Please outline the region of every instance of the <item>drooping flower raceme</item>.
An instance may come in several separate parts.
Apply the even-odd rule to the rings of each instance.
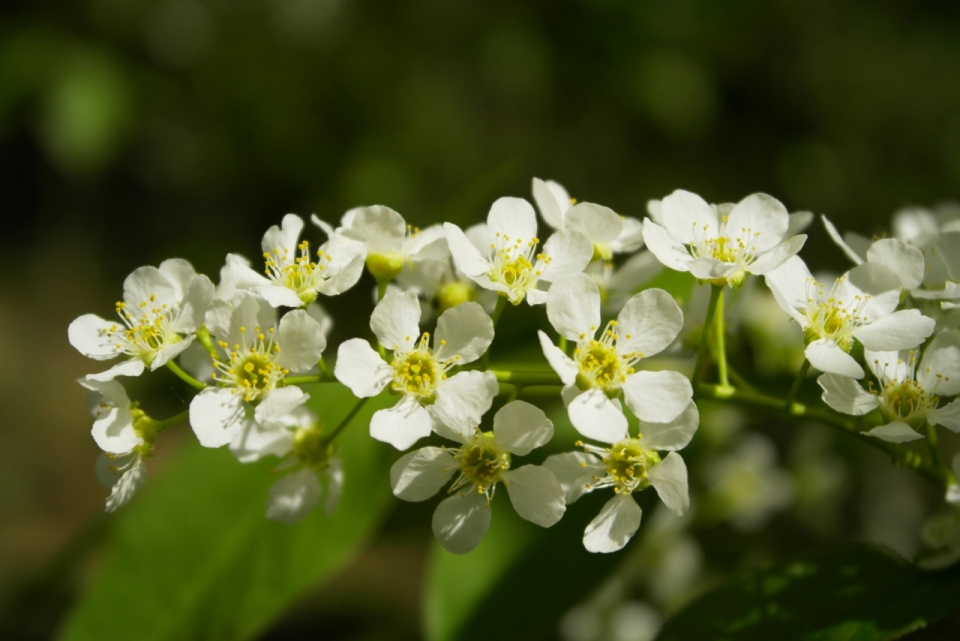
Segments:
[[[916,350],[904,350],[900,352],[875,352],[865,349],[864,358],[868,367],[876,378],[880,388],[874,389],[871,383],[866,390],[853,379],[835,374],[822,374],[817,381],[823,389],[823,400],[836,411],[851,415],[862,415],[878,408],[887,422],[865,433],[892,442],[903,442],[923,438],[920,432],[928,420],[933,426],[938,424],[960,433],[960,399],[940,407],[940,400],[960,393],[960,330],[949,330],[936,336],[919,359]]]
[[[604,506],[599,514],[586,528],[583,539],[586,549],[592,552],[614,552],[624,547],[639,528],[642,510],[631,495],[653,486],[666,506],[677,515],[681,515],[690,507],[686,464],[676,450],[682,449],[690,442],[699,424],[699,414],[695,403],[690,401],[681,413],[668,423],[642,422],[637,437],[624,436],[613,440],[598,439],[610,444],[604,447],[580,443],[585,453],[573,452],[550,456],[543,465],[552,472],[564,489],[566,504],[573,503],[584,494],[611,486],[616,494]]]
[[[747,274],[763,275],[778,267],[801,249],[806,239],[805,235],[786,237],[791,220],[786,209],[779,201],[765,194],[754,194],[746,197],[727,213],[706,203],[699,195],[678,189],[662,201],[660,211],[663,227],[650,219],[644,221],[644,239],[647,246],[663,264],[675,270],[689,272],[695,277],[722,285],[741,286]]]
[[[69,324],[68,335],[70,343],[85,356],[98,360],[109,360],[125,354],[129,358],[106,371],[92,376],[96,380],[111,380],[117,376],[139,376],[148,366],[152,371],[163,366],[187,348],[195,338],[190,335],[203,325],[205,313],[213,301],[214,287],[207,277],[196,273],[187,261],[180,259],[170,259],[162,263],[159,268],[147,266],[136,269],[125,279],[123,301],[116,304],[119,321],[107,321],[91,313],[81,316]]]
[[[538,289],[539,282],[549,283],[570,274],[582,272],[592,258],[593,246],[589,239],[579,232],[567,229],[555,233],[546,241],[541,254],[537,250],[538,245],[536,216],[532,207],[526,200],[506,197],[496,200],[488,214],[487,225],[491,236],[490,251],[486,254],[481,253],[458,226],[445,222],[444,227],[450,250],[459,269],[483,288],[495,291],[517,306],[525,297],[530,306],[546,302],[546,292]]]
[[[806,344],[805,356],[814,367],[824,372],[860,379],[865,372],[849,353],[856,338],[865,348],[874,351],[895,351],[916,347],[934,331],[935,322],[914,309],[895,311],[899,301],[901,284],[899,278],[883,265],[868,262],[854,268],[839,278],[829,287],[816,281],[800,257],[792,257],[779,268],[766,275],[766,282],[781,308],[800,324],[804,331]]]
[[[264,299],[273,307],[303,307],[316,301],[319,294],[330,296],[340,294],[354,285],[362,275],[363,263],[362,245],[340,237],[332,238],[318,249],[316,261],[312,259],[308,241],[299,241],[304,225],[303,220],[298,215],[286,214],[280,227],[272,226],[263,237],[261,245],[265,262],[265,276],[251,269],[247,260],[235,254],[228,255],[227,260],[235,286],[239,289],[253,292]]]
[[[449,369],[478,360],[488,348],[494,337],[493,322],[476,302],[467,302],[446,311],[439,317],[432,345],[428,333],[420,333],[419,324],[421,309],[415,293],[391,291],[387,293],[374,310],[370,324],[382,347],[393,352],[390,361],[384,360],[364,339],[352,339],[340,344],[335,370],[335,377],[360,398],[374,397],[388,385],[402,397],[394,407],[376,412],[370,423],[370,435],[403,451],[442,425],[454,431],[466,433],[479,423],[482,416],[490,408],[499,386],[492,372],[464,371],[448,377]]]
[[[622,389],[628,407],[640,420],[661,423],[673,421],[689,404],[693,393],[689,379],[675,371],[636,371],[634,367],[640,360],[661,352],[675,339],[683,325],[683,315],[673,298],[663,290],[651,289],[638,293],[625,304],[616,321],[612,321],[597,335],[600,324],[600,294],[594,281],[586,274],[577,274],[560,281],[550,291],[547,302],[547,314],[552,325],[562,336],[576,343],[572,359],[551,342],[545,333],[539,332],[540,342],[546,358],[565,386],[563,393],[572,425],[585,437],[612,443],[627,437],[627,420],[618,401]]]
[[[244,421],[251,412],[253,419],[264,425],[278,422],[310,397],[297,386],[283,386],[283,379],[291,372],[305,372],[316,365],[326,345],[326,340],[319,323],[301,308],[285,314],[276,328],[272,322],[264,327],[258,317],[261,307],[253,295],[241,295],[224,324],[215,323],[210,329],[223,352],[221,359],[214,362],[216,386],[203,389],[190,403],[190,423],[201,444],[206,447],[219,447],[229,443],[241,433]]]
[[[562,185],[551,180],[544,181],[534,177],[532,189],[535,201],[545,222],[556,230],[570,229],[578,231],[590,240],[594,247],[593,260],[610,260],[615,253],[626,253],[636,251],[643,246],[642,223],[637,219],[618,215],[610,208],[587,202],[577,203],[571,199]]]
[[[503,483],[514,508],[521,517],[543,527],[549,527],[559,521],[565,511],[564,492],[554,475],[542,466],[528,465],[513,469],[512,456],[524,456],[548,442],[553,436],[553,426],[542,410],[524,401],[512,401],[494,415],[492,431],[484,432],[477,428],[465,433],[441,428],[439,434],[461,444],[457,448],[427,447],[409,453],[397,461],[391,469],[391,485],[396,496],[406,501],[423,501],[435,495],[456,475],[447,493],[451,495],[439,504],[433,516],[433,531],[438,541],[451,553],[460,554],[467,553],[479,544],[489,527],[491,518],[490,502],[494,496],[498,483]]]
[[[285,523],[293,523],[302,519],[323,500],[327,514],[332,512],[339,498],[343,482],[342,462],[336,453],[336,445],[327,438],[316,415],[301,404],[285,416],[267,423],[261,423],[251,418],[245,420],[240,434],[230,443],[230,449],[241,462],[253,462],[271,454],[283,459],[276,469],[289,472],[274,482],[270,489],[266,507],[266,518]]]

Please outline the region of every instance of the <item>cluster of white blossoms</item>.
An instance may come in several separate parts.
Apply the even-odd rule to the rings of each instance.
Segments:
[[[278,478],[263,492],[268,519],[296,523],[322,503],[330,513],[353,471],[336,438],[357,419],[368,398],[379,397],[366,427],[371,437],[402,452],[389,471],[393,493],[405,501],[425,501],[447,488],[432,517],[435,537],[450,552],[461,554],[476,548],[491,525],[491,503],[501,483],[518,515],[537,525],[550,528],[564,516],[567,505],[594,491],[612,489],[613,495],[583,531],[586,550],[607,553],[622,549],[637,532],[642,516],[635,494],[651,487],[670,511],[680,516],[691,506],[687,466],[679,452],[695,438],[700,418],[697,399],[729,400],[803,417],[808,407],[795,402],[809,367],[819,370],[825,421],[860,434],[943,482],[948,502],[960,502],[956,475],[938,460],[936,426],[960,430],[960,322],[951,315],[960,302],[960,225],[921,210],[897,213],[893,238],[842,237],[824,216],[828,232],[855,266],[837,278],[815,278],[799,256],[812,213],[791,213],[771,195],[753,194],[736,203],[712,204],[682,189],[649,204],[643,222],[597,204],[573,200],[559,183],[534,178],[531,193],[548,232],[541,240],[535,208],[526,198],[505,197],[494,201],[485,222],[464,229],[449,222],[418,229],[389,207],[378,205],[349,210],[335,227],[314,216],[312,222],[327,238],[313,249],[300,216],[289,214],[262,236],[262,262],[227,254],[217,286],[181,258],[137,269],[126,279],[113,321],[89,313],[73,321],[68,331],[71,345],[93,360],[123,359],[110,368],[81,378],[94,419],[92,434],[102,453],[96,464],[97,477],[110,489],[107,511],[121,507],[144,485],[146,462],[161,431],[186,419],[202,447],[228,448],[241,464],[273,457]],[[782,310],[804,330],[806,360],[787,399],[731,384],[725,345],[724,291],[742,288],[754,276],[762,276]],[[166,420],[153,419],[125,390],[119,379],[166,367],[196,391],[186,410]],[[364,282],[376,292],[368,327],[327,350],[332,319],[318,301],[335,297]],[[490,357],[498,323],[513,323],[511,335],[526,331],[515,354],[535,353],[537,362],[517,371]],[[711,292],[710,301],[681,300],[649,283],[665,269],[688,273]],[[344,385],[357,399],[337,426],[326,423],[325,389],[314,385]],[[500,316],[523,301],[544,307],[554,335]],[[554,444],[554,421],[565,414],[584,440]],[[695,363],[677,344],[685,327],[701,332]],[[717,386],[701,381],[708,359],[716,363]],[[908,449],[926,439],[929,454]],[[864,363],[876,380],[863,385]],[[513,457],[542,456],[519,466]]]

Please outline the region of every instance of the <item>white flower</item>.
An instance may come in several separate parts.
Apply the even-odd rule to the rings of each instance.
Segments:
[[[863,415],[878,407],[887,423],[869,430],[866,434],[897,443],[923,438],[916,430],[921,429],[927,421],[934,425],[938,424],[960,433],[960,399],[939,408],[939,399],[960,394],[960,330],[949,330],[936,336],[924,352],[918,363],[916,350],[906,350],[899,352],[876,352],[865,350],[864,359],[880,385],[876,391],[870,384],[867,390],[850,378],[833,374],[822,374],[817,381],[824,390],[823,400],[836,411],[852,415]]]
[[[646,290],[634,296],[625,304],[616,321],[610,321],[597,339],[596,333],[600,325],[600,296],[597,286],[589,276],[576,274],[561,281],[549,291],[547,303],[548,318],[560,335],[577,342],[572,359],[539,331],[541,346],[548,361],[565,386],[563,393],[572,425],[584,436],[607,442],[615,442],[627,436],[627,422],[618,399],[622,389],[628,406],[641,421],[666,423],[675,419],[688,405],[692,397],[692,386],[686,377],[675,371],[635,371],[634,366],[641,359],[662,352],[676,337],[683,325],[683,315],[675,301],[667,292],[657,289]]]
[[[537,252],[538,243],[536,215],[531,205],[524,199],[504,197],[497,200],[492,206],[488,215],[487,224],[491,239],[490,248],[486,254],[478,250],[459,227],[450,223],[443,224],[450,249],[459,269],[482,287],[499,293],[516,306],[526,297],[530,305],[540,304],[546,301],[546,292],[537,288],[539,281],[551,282],[566,275],[582,272],[592,258],[593,248],[590,240],[577,231],[566,229],[553,234],[544,245],[542,254]]]
[[[585,273],[597,283],[601,297],[604,311],[611,313],[619,312],[628,299],[640,286],[656,277],[662,271],[663,266],[651,252],[643,251],[629,258],[624,264],[617,268],[612,261],[593,261],[587,266]]]
[[[829,287],[816,281],[800,257],[792,257],[779,268],[766,275],[766,282],[781,308],[797,321],[804,330],[806,344],[805,356],[813,366],[824,372],[860,379],[865,373],[849,352],[855,338],[867,349],[875,351],[896,351],[917,346],[933,332],[936,323],[915,309],[895,311],[900,297],[900,278],[878,263],[863,263],[839,278]]]
[[[503,482],[515,510],[521,517],[543,527],[549,527],[559,521],[565,510],[564,491],[552,473],[543,467],[529,464],[512,470],[512,455],[523,456],[548,442],[553,436],[553,426],[542,410],[524,401],[512,401],[499,410],[494,417],[492,432],[483,432],[476,428],[471,433],[443,430],[441,435],[461,443],[459,448],[426,447],[404,455],[391,467],[391,485],[396,496],[406,501],[423,501],[435,495],[454,475],[458,474],[447,493],[452,495],[439,504],[433,516],[433,531],[438,541],[451,553],[464,554],[478,545],[488,529],[491,517],[490,502],[494,496],[497,484]]]
[[[660,211],[663,226],[649,219],[644,221],[644,239],[648,247],[664,265],[678,271],[690,272],[693,276],[719,284],[740,286],[747,274],[763,275],[778,267],[800,250],[806,239],[805,235],[786,237],[791,222],[788,212],[780,202],[765,194],[752,194],[730,209],[713,207],[696,194],[678,189],[662,201]]]
[[[196,273],[187,261],[180,259],[170,259],[162,263],[159,269],[151,266],[140,267],[124,280],[124,299],[115,306],[120,322],[107,321],[93,314],[82,315],[70,324],[68,334],[70,343],[85,356],[98,360],[108,360],[125,354],[130,358],[99,374],[92,375],[95,380],[110,380],[117,376],[138,376],[148,367],[155,371],[187,348],[194,339],[190,334],[202,326],[207,309],[213,301],[214,287],[207,277]]]
[[[431,317],[464,302],[477,301],[487,313],[492,313],[496,304],[497,294],[489,290],[481,290],[457,268],[451,256],[441,260],[426,260],[405,265],[390,289],[414,292],[422,302],[422,320],[426,321]],[[467,236],[477,247],[489,247],[489,235],[485,224],[472,226],[465,231]],[[478,237],[485,239],[478,246]]]
[[[250,409],[256,422],[266,425],[281,419],[307,400],[308,396],[297,386],[282,387],[283,378],[290,372],[304,372],[316,365],[326,345],[326,340],[318,322],[302,309],[292,311],[283,316],[277,328],[272,321],[264,326],[258,319],[261,307],[253,296],[242,296],[233,309],[226,326],[211,328],[225,354],[222,360],[215,361],[217,386],[204,389],[190,403],[190,423],[201,444],[206,447],[219,447],[232,441],[240,432]]]
[[[534,198],[542,216],[547,224],[557,230],[570,229],[580,232],[590,240],[594,247],[593,260],[611,260],[613,253],[628,253],[640,249],[643,245],[642,223],[634,218],[620,216],[607,207],[586,202],[578,203],[569,197],[566,190],[558,183],[551,180],[544,181],[534,177],[532,187]]]
[[[285,523],[294,523],[302,519],[323,500],[326,513],[332,513],[340,496],[343,480],[342,462],[336,454],[336,445],[326,440],[317,417],[303,406],[298,406],[287,415],[263,425],[249,417],[244,421],[242,430],[230,444],[230,449],[241,462],[252,462],[269,455],[284,458],[277,470],[294,470],[276,481],[270,489],[266,507],[266,518]]]
[[[106,512],[112,512],[127,503],[145,482],[146,469],[141,457],[150,450],[153,435],[143,435],[138,427],[138,419],[144,415],[129,399],[121,384],[115,380],[101,381],[87,377],[77,380],[80,384],[90,390],[86,400],[91,413],[96,420],[92,429],[92,434],[97,444],[104,452],[99,456],[95,466],[95,472],[99,481],[112,492],[106,501]]]
[[[616,494],[605,505],[599,514],[586,528],[583,540],[587,551],[604,553],[614,552],[624,547],[639,528],[642,511],[631,495],[653,486],[664,503],[674,514],[681,515],[690,507],[686,464],[676,451],[690,443],[699,423],[699,414],[695,403],[689,400],[687,406],[669,422],[661,423],[642,421],[636,438],[627,435],[614,439],[596,439],[611,444],[608,448],[579,443],[585,453],[572,452],[549,457],[544,464],[555,476],[564,490],[567,504],[573,503],[584,494],[611,486]],[[661,451],[670,452],[662,458]]]
[[[498,385],[493,372],[463,371],[447,378],[449,369],[480,359],[494,338],[493,322],[477,303],[467,302],[446,311],[439,318],[432,348],[428,333],[420,334],[419,323],[421,308],[412,292],[388,292],[372,313],[370,326],[384,348],[392,351],[392,358],[386,362],[364,339],[352,339],[340,344],[334,373],[336,378],[360,398],[376,396],[389,384],[402,397],[394,407],[376,412],[370,423],[370,435],[403,451],[441,424],[457,432],[468,433],[490,407],[498,391]]]
[[[357,282],[362,272],[363,264],[362,249],[359,244],[339,237],[332,238],[318,249],[316,262],[311,259],[308,241],[299,241],[304,224],[298,215],[288,214],[283,219],[281,227],[273,226],[264,234],[261,245],[266,266],[264,277],[251,269],[247,260],[241,256],[230,254],[227,258],[227,264],[232,272],[232,278],[236,288],[256,293],[274,307],[302,307],[314,302],[320,294],[331,296],[344,292]]]
[[[925,258],[920,249],[895,238],[880,239],[870,244],[864,254],[866,260],[845,242],[830,220],[824,215],[822,219],[825,227],[833,240],[857,266],[867,262],[879,264],[887,268],[900,279],[902,287],[911,290],[919,287],[925,277]]]
[[[443,230],[438,224],[422,230],[409,226],[398,212],[381,205],[353,208],[343,216],[340,228],[335,230],[328,224],[313,215],[312,220],[326,232],[331,239],[342,237],[361,243],[369,272],[378,280],[391,280],[400,273],[405,264],[416,263],[423,260],[441,260],[449,255]]]

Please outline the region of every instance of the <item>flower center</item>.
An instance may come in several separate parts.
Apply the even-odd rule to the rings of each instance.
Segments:
[[[722,216],[717,236],[709,237],[709,225],[704,225],[700,230],[694,222],[694,242],[689,245],[688,250],[694,258],[707,257],[723,262],[748,265],[756,260],[756,245],[761,232],[754,232],[749,228],[742,228],[734,238],[728,235],[727,225],[728,217]]]
[[[635,372],[633,365],[644,355],[637,352],[619,353],[616,345],[618,338],[615,321],[610,321],[599,340],[592,338],[588,339],[582,335],[573,353],[580,369],[577,379],[577,386],[583,390],[597,388],[602,389],[609,394],[618,394],[621,385],[626,381],[627,377]],[[628,334],[626,338],[632,338]]]
[[[468,483],[472,483],[476,488],[478,493],[486,495],[488,499],[492,499],[496,484],[501,480],[504,472],[510,469],[511,461],[511,455],[507,452],[501,450],[495,441],[492,432],[482,432],[478,430],[472,441],[455,450],[454,459],[460,469],[460,475],[448,491],[452,493]]]
[[[926,419],[927,414],[938,407],[939,398],[935,393],[938,383],[930,390],[926,390],[916,382],[915,372],[917,361],[915,352],[911,351],[906,363],[899,359],[895,366],[884,362],[880,381],[882,386],[880,393],[881,413],[889,420],[902,420],[915,427],[921,426]],[[888,376],[888,370],[893,366],[893,376]],[[870,391],[876,393],[872,388],[872,384],[868,384]],[[942,380],[942,376],[938,374],[937,381]],[[875,365],[879,366],[880,362],[876,360]]]
[[[231,348],[224,340],[218,343],[228,353],[228,362],[214,360],[215,371],[213,375],[224,387],[230,387],[242,392],[244,401],[251,402],[256,400],[265,392],[275,388],[280,381],[289,371],[272,362],[281,349],[273,341],[274,328],[269,329],[269,339],[261,332],[260,327],[255,328],[256,337],[247,345],[247,329],[240,326],[241,344],[234,344]]]
[[[656,451],[644,449],[642,445],[642,437],[625,439],[605,449],[578,441],[577,446],[581,447],[587,452],[600,456],[606,468],[606,476],[602,477],[594,476],[595,483],[587,486],[594,489],[613,486],[616,493],[630,493],[642,490],[649,486],[648,471],[661,462],[661,457]]]
[[[152,293],[147,301],[143,301],[137,306],[136,313],[131,313],[124,302],[116,302],[116,310],[125,327],[115,324],[103,332],[108,337],[117,340],[117,348],[127,354],[141,358],[146,365],[150,366],[155,359],[159,350],[165,346],[180,343],[184,339],[169,327],[174,310],[166,304],[157,304],[157,296]]]
[[[305,466],[314,470],[320,470],[327,467],[330,459],[335,454],[335,445],[324,441],[323,435],[319,423],[315,423],[308,427],[298,427],[294,433],[293,440],[293,455]]]
[[[525,244],[522,239],[513,239],[498,232],[491,246],[495,251],[493,258],[493,269],[487,274],[491,281],[501,284],[510,290],[510,300],[516,304],[520,301],[528,290],[536,287],[544,266],[552,260],[544,254],[536,254],[536,249],[539,239],[533,238]]]
[[[807,283],[807,313],[808,322],[805,332],[805,340],[807,344],[820,339],[831,340],[848,353],[853,345],[852,331],[869,321],[862,313],[870,298],[870,295],[856,295],[852,302],[846,303],[837,297],[837,288],[844,282],[845,276],[837,279],[828,295],[824,285],[811,278]]]
[[[305,305],[314,302],[318,296],[318,286],[324,279],[323,274],[329,257],[318,251],[318,262],[312,262],[310,258],[309,245],[308,241],[302,241],[298,246],[299,254],[291,257],[287,249],[274,248],[272,253],[263,253],[266,263],[265,273],[274,282],[295,292]]]
[[[395,352],[392,364],[395,371],[392,387],[395,391],[416,396],[421,403],[431,403],[435,398],[436,385],[446,377],[446,370],[452,367],[457,357],[440,362],[434,357],[429,347],[429,333],[425,332],[414,349],[408,352]]]

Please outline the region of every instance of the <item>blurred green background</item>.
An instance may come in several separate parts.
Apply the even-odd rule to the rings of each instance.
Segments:
[[[215,279],[227,251],[256,257],[262,232],[290,211],[334,221],[350,206],[389,204],[414,224],[478,222],[499,195],[530,197],[531,176],[559,180],[578,198],[606,204],[624,215],[643,216],[646,202],[682,186],[714,202],[733,201],[757,190],[774,194],[791,209],[830,214],[840,228],[880,234],[895,209],[909,204],[932,205],[960,194],[960,4],[953,2],[885,1],[563,1],[169,0],[6,0],[0,14],[0,204],[4,274],[0,281],[0,470],[0,599],[19,594],[101,510],[104,493],[91,472],[96,453],[76,378],[98,368],[68,347],[65,327],[82,312],[109,313],[127,272],[179,255]],[[308,599],[270,639],[337,638],[369,633],[416,639],[429,507],[405,507],[347,577]],[[23,638],[46,638],[55,627],[95,559],[81,569],[79,582],[36,593]],[[337,320],[333,343],[350,336],[368,309],[369,281],[343,299],[327,305]],[[164,415],[178,405],[179,388],[162,374],[132,386]],[[803,255],[816,267],[841,267],[841,258],[817,224]],[[366,599],[379,614],[367,621],[317,605],[350,594]],[[179,438],[165,436],[149,474],[156,479]]]

